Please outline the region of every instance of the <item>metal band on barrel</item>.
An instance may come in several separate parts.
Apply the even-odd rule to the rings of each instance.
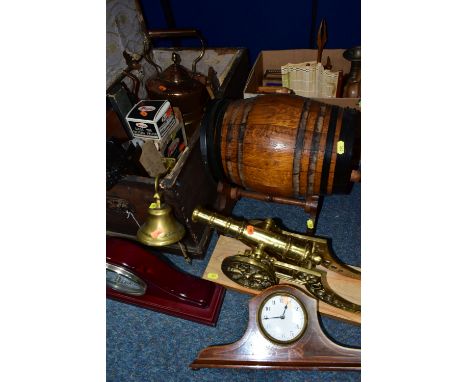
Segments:
[[[215,175],[213,168],[212,146],[212,130],[214,129],[213,122],[213,117],[216,112],[219,100],[214,100],[209,103],[206,109],[206,112],[202,120],[200,130],[200,148],[205,169],[215,181],[221,180]]]
[[[339,108],[339,112],[338,114],[336,127],[334,137],[332,154],[330,166],[329,170],[329,174],[326,189],[326,194],[331,194],[333,186],[335,173],[336,169],[336,164],[338,153],[338,147],[339,137],[341,133],[342,125],[344,110],[343,108]]]
[[[299,180],[300,172],[300,168],[306,127],[309,114],[309,110],[311,106],[312,100],[308,98],[303,104],[299,125],[296,135],[294,156],[293,163],[293,174],[292,179],[294,196],[299,198],[300,178]]]
[[[332,106],[331,114],[330,119],[327,135],[326,145],[324,155],[322,170],[321,175],[320,190],[320,194],[326,194],[328,182],[329,172],[332,155],[333,149],[333,144],[335,136],[336,126],[339,108],[338,106]]]
[[[315,170],[316,166],[318,153],[318,149],[320,141],[321,133],[326,112],[326,105],[320,106],[320,111],[315,123],[311,145],[309,164],[308,171],[308,177],[307,190],[306,195],[309,196],[313,195],[314,181]]]
[[[222,164],[221,151],[221,133],[225,112],[230,103],[230,101],[222,99],[217,106],[217,111],[214,117],[213,136],[213,155],[214,169],[220,178],[220,180],[226,180],[226,175],[223,168]]]
[[[346,108],[344,111],[342,122],[342,126],[339,139],[344,142],[344,153],[340,155],[337,155],[337,159],[332,192],[335,193],[340,193],[347,192],[349,189],[351,184],[350,179],[353,163],[352,164],[353,154],[353,149],[356,133],[358,113],[354,109]]]

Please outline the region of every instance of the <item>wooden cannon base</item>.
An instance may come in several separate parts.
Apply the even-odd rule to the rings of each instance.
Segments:
[[[236,283],[230,279],[222,272],[221,267],[222,262],[225,258],[236,254],[240,252],[243,253],[248,246],[237,240],[226,236],[220,235],[210,260],[204,273],[202,278],[208,280],[213,281],[225,287],[236,291],[253,295],[259,295],[261,291],[244,287]],[[360,293],[361,289],[361,280],[348,278],[319,266],[317,269],[326,270],[327,274],[327,281],[331,288],[338,294],[344,298],[352,302],[360,305],[361,301]],[[342,310],[337,308],[322,301],[318,301],[319,312],[324,315],[350,323],[360,325],[361,321],[361,314]],[[298,285],[299,288],[309,293],[304,287]],[[280,280],[280,284],[286,283],[286,281]]]

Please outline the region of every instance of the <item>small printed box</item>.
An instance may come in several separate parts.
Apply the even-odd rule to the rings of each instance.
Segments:
[[[177,125],[177,121],[175,117],[174,112],[168,100],[142,100],[135,105],[126,116],[127,122],[134,136],[140,138],[148,138],[158,140],[164,140],[169,132]]]

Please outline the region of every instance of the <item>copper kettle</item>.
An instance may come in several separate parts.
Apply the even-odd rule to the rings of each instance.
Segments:
[[[195,130],[199,125],[203,115],[205,105],[209,97],[206,85],[196,78],[200,78],[200,74],[196,72],[196,63],[203,57],[205,49],[202,39],[202,50],[200,55],[193,61],[191,73],[184,67],[180,63],[180,57],[178,53],[172,52],[172,58],[173,64],[168,67],[161,73],[158,72],[153,76],[147,80],[145,84],[149,99],[168,99],[172,106],[178,107],[181,110],[183,117],[187,135],[190,137]]]

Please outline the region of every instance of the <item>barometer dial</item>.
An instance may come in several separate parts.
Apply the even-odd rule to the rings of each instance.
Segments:
[[[145,294],[147,286],[145,282],[140,278],[125,268],[120,266],[117,266],[112,264],[106,263],[106,282],[107,286],[111,288],[122,293],[134,296],[140,296]]]

